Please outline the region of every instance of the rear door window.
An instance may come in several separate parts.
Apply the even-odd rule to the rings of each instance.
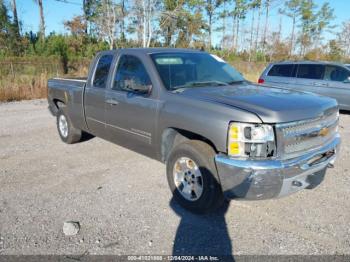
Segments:
[[[297,74],[297,78],[310,79],[315,79],[322,80],[324,76],[325,68],[325,66],[324,65],[312,64],[300,64],[298,67]]]
[[[342,82],[349,78],[350,74],[350,71],[349,71],[344,68],[337,66],[331,65],[327,65],[325,69],[324,80]]]
[[[294,77],[295,75],[295,65],[293,64],[283,64],[278,65],[273,65],[269,72],[268,71],[268,76],[288,77]]]
[[[102,56],[101,56],[96,67],[93,83],[93,87],[100,88],[105,88],[106,86],[107,81],[109,73],[110,68],[113,60],[113,55],[104,55]]]

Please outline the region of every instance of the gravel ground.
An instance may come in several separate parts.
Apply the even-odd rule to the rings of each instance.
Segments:
[[[350,254],[350,203],[349,199],[350,185],[350,140],[350,115],[342,114],[340,120],[340,130],[343,140],[342,148],[335,168],[329,170],[323,184],[314,190],[306,190],[282,199],[263,201],[232,201],[216,214],[204,216],[196,216],[185,211],[173,202],[167,184],[164,165],[160,163],[98,138],[74,145],[67,145],[60,141],[55,125],[55,119],[49,114],[45,100],[28,101],[0,104],[0,254],[144,254],[170,255],[175,254],[332,254]],[[81,228],[76,236],[64,236],[62,229],[64,221],[79,221]]]

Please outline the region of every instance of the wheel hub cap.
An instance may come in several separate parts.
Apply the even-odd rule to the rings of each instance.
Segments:
[[[185,157],[180,157],[175,163],[173,170],[174,182],[177,189],[184,198],[191,201],[195,201],[199,199],[203,192],[203,179],[200,171],[196,163],[192,159]]]
[[[60,132],[63,137],[67,137],[68,135],[68,125],[66,117],[63,115],[62,114],[59,118],[59,128]]]

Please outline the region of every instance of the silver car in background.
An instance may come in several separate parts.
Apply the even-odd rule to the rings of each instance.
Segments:
[[[350,65],[346,65],[328,62],[313,62],[309,61],[293,62],[286,61],[286,62],[271,63],[263,72],[258,81],[260,84],[264,84],[301,91],[312,92],[321,95],[331,97],[336,99],[341,110],[350,110]]]

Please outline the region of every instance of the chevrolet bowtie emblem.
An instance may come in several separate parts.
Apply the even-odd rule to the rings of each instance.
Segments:
[[[323,137],[327,136],[329,133],[329,129],[325,127],[326,128],[322,128],[319,132],[319,135]]]

